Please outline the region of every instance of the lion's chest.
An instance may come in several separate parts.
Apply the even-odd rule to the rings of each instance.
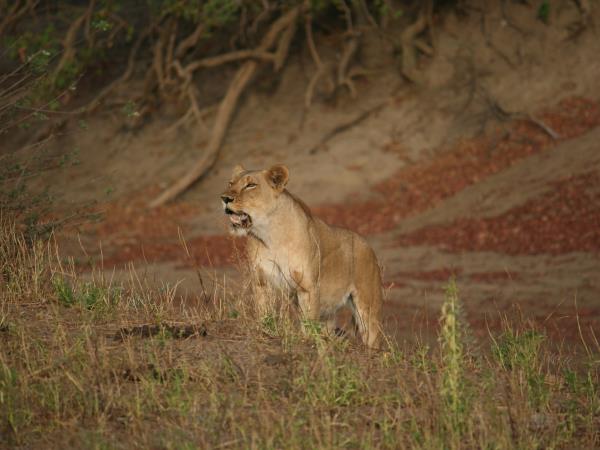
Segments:
[[[286,252],[264,252],[258,260],[257,264],[269,283],[275,288],[283,290],[294,290],[298,287],[293,275],[298,273],[298,264],[290,254]]]

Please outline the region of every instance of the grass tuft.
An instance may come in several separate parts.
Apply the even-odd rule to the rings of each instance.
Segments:
[[[460,308],[457,285],[452,277],[445,288],[445,300],[442,306],[441,317],[441,329],[439,337],[442,366],[440,372],[440,395],[442,402],[444,427],[449,436],[451,448],[458,448],[462,435],[465,430],[465,417],[468,407],[468,403],[465,391],[465,384],[464,369],[466,365],[463,340],[464,333],[460,317]]]

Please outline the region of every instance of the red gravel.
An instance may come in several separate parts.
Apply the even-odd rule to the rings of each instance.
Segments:
[[[442,268],[435,270],[430,271],[410,272],[407,271],[403,272],[399,272],[394,275],[394,278],[401,280],[412,280],[441,282],[447,282],[450,277],[459,275],[462,273],[462,269],[458,268],[450,269],[452,268]],[[402,284],[402,281],[401,282],[397,284]]]
[[[562,101],[551,110],[539,114],[538,118],[551,127],[560,135],[560,139],[554,140],[538,127],[527,121],[516,121],[509,128],[509,133],[500,139],[496,136],[485,136],[458,142],[453,149],[441,152],[438,156],[426,163],[402,169],[396,174],[373,188],[384,196],[386,200],[347,205],[325,205],[314,209],[315,213],[329,223],[347,227],[366,235],[393,229],[402,219],[435,206],[463,189],[507,168],[523,158],[550,149],[561,141],[578,136],[600,125],[600,103],[580,98],[571,98]]]
[[[238,263],[243,252],[244,242],[229,236],[217,235],[201,236],[187,241],[185,246],[178,242],[158,242],[148,239],[137,237],[126,243],[121,243],[117,238],[111,241],[113,251],[106,255],[102,260],[104,267],[124,267],[128,262],[141,261],[151,263],[171,261],[179,262],[181,267],[216,267],[231,266]]]
[[[147,209],[145,199],[154,197],[157,192],[145,192],[114,204],[105,205],[98,210],[103,216],[103,222],[87,225],[82,231],[103,242],[104,249],[102,256],[98,252],[93,256],[106,267],[121,266],[134,261],[155,262],[178,261],[187,266],[195,265],[220,267],[235,264],[240,253],[239,249],[243,247],[243,242],[224,235],[211,235],[186,238],[185,247],[180,237],[189,236],[189,226],[186,222],[193,216],[200,213],[196,207],[184,202],[173,203],[153,209]]]
[[[499,272],[481,272],[473,273],[469,274],[470,280],[478,282],[487,283],[494,283],[504,281],[510,281],[517,280],[520,278],[518,273],[505,271]]]
[[[103,216],[103,221],[98,224],[91,224],[86,231],[92,232],[102,239],[123,236],[142,236],[146,238],[161,238],[178,239],[178,230],[186,230],[186,219],[198,213],[198,208],[184,202],[173,203],[153,209],[148,209],[143,199],[152,198],[152,193],[148,193],[123,200],[115,204],[108,204],[97,209]]]
[[[404,245],[426,245],[439,246],[448,251],[492,251],[510,254],[539,254],[543,253],[555,255],[578,251],[596,253],[600,253],[600,191],[597,187],[600,182],[600,176],[596,171],[582,175],[568,178],[552,183],[553,187],[552,191],[496,217],[476,219],[462,218],[449,225],[427,227],[401,237],[397,243]]]

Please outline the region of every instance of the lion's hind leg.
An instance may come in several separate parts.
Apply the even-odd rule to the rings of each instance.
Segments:
[[[381,326],[380,320],[381,310],[381,302],[382,294],[380,284],[372,283],[369,285],[358,286],[352,292],[350,296],[349,302],[353,315],[353,320],[364,344],[371,348],[377,348],[380,342]]]

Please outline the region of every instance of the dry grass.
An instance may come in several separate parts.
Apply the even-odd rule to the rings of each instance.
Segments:
[[[173,288],[151,289],[132,271],[130,283],[118,286],[96,274],[91,281],[83,281],[59,256],[53,244],[25,241],[10,223],[3,222],[0,243],[0,448],[154,448],[177,449],[208,448],[487,448],[591,448],[600,446],[599,349],[597,343],[587,344],[587,355],[578,361],[561,351],[551,351],[543,335],[535,329],[506,327],[501,336],[491,336],[489,342],[475,343],[460,320],[459,301],[455,287],[451,283],[442,315],[438,349],[412,343],[399,346],[389,341],[384,352],[369,352],[352,340],[326,337],[318,326],[300,325],[285,309],[257,320],[245,295],[225,303],[223,292],[215,292],[211,299],[180,305],[175,301]]]

